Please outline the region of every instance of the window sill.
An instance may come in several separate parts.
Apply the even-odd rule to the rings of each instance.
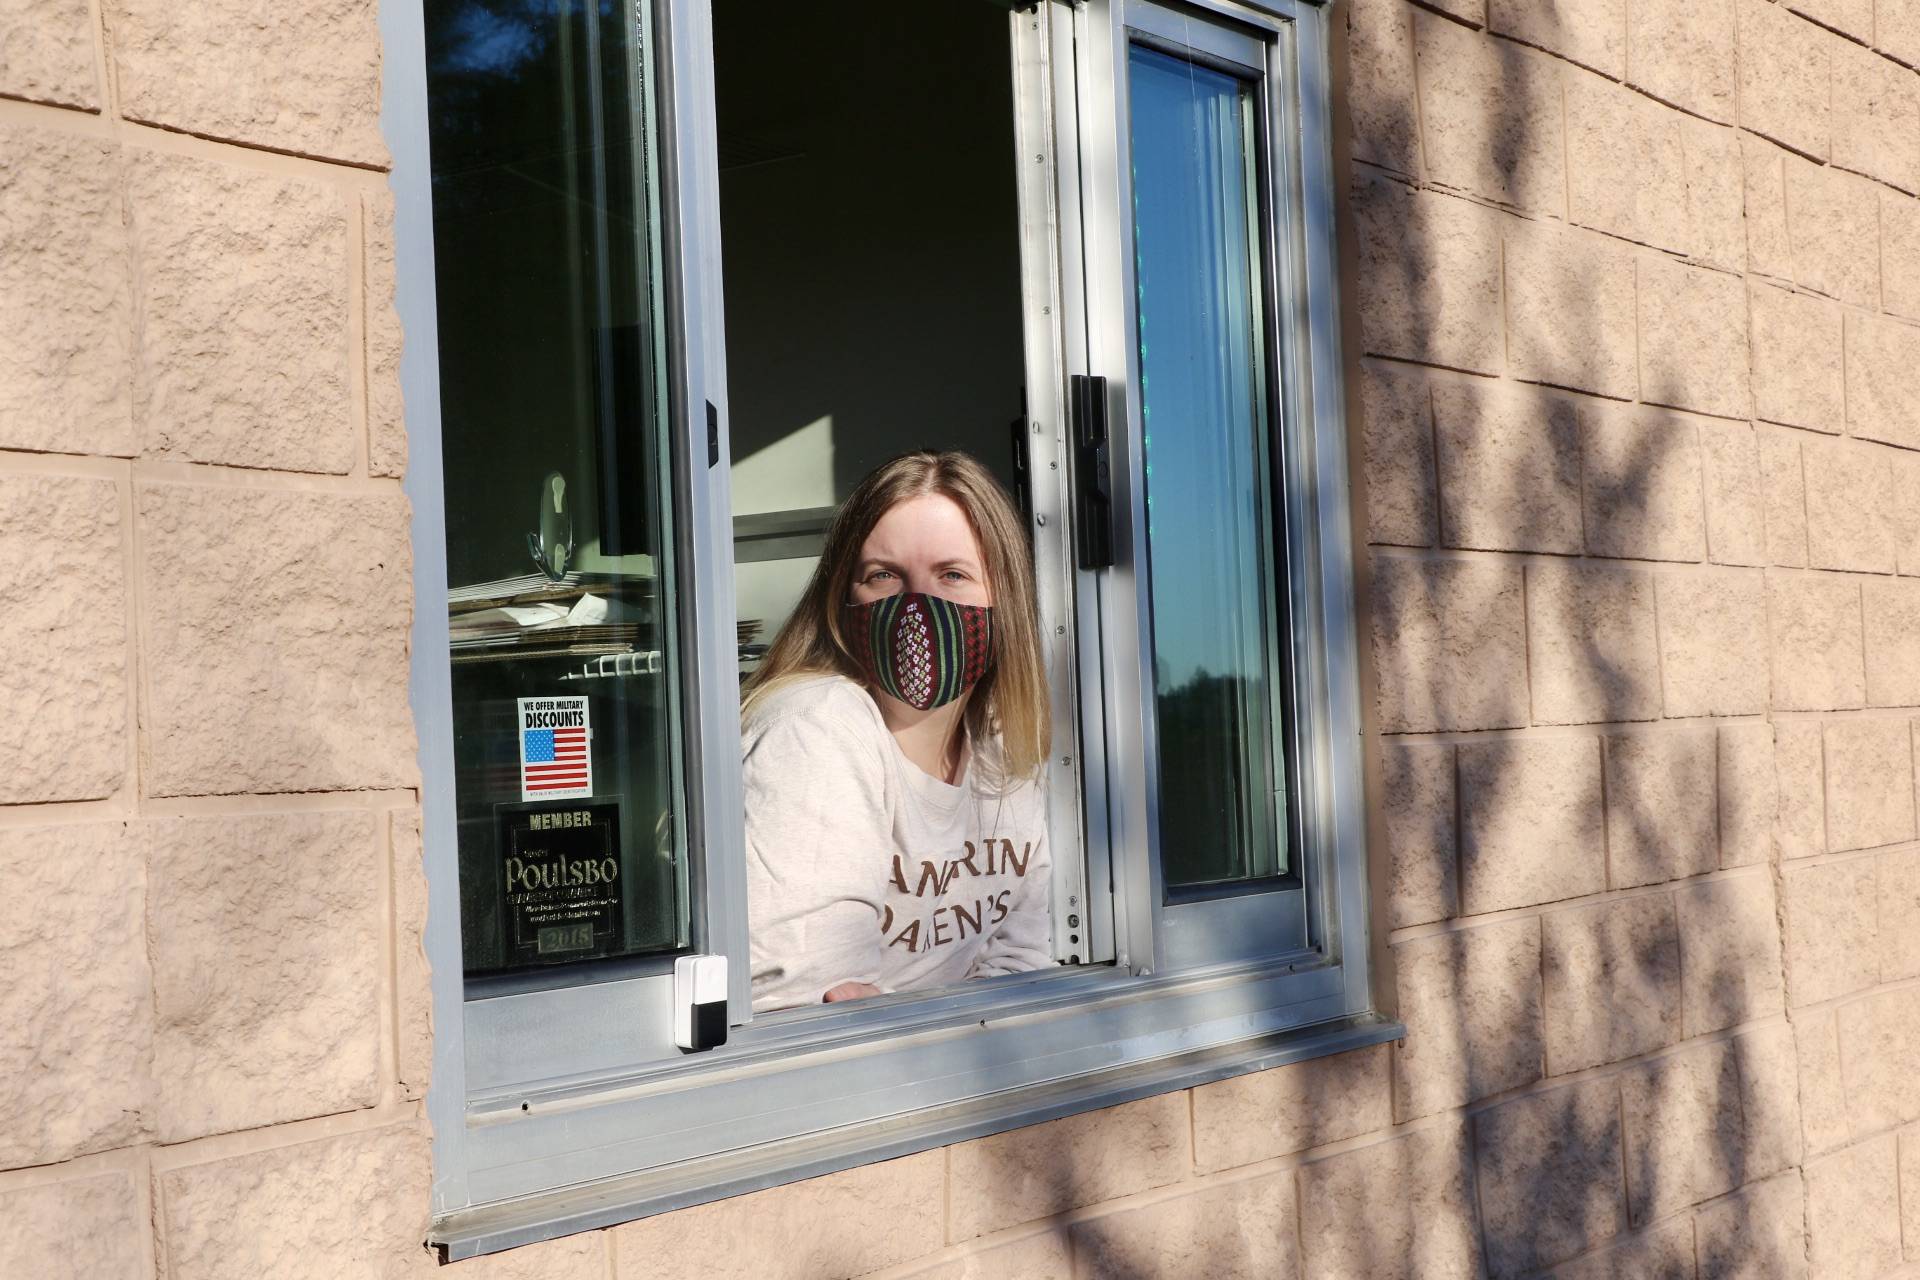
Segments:
[[[1232,1041],[1186,1048],[1144,1060],[1126,1060],[990,1094],[813,1132],[459,1211],[435,1220],[428,1238],[450,1262],[728,1197],[1235,1076],[1395,1040],[1405,1034],[1402,1025],[1369,1012]]]

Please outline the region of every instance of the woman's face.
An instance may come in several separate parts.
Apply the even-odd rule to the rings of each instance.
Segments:
[[[920,494],[895,505],[878,522],[862,544],[855,566],[849,602],[859,604],[906,592],[918,592],[969,605],[992,605],[992,598],[983,555],[970,521],[960,506],[945,494]]]

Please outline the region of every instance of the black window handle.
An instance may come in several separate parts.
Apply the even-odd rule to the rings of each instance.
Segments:
[[[1086,570],[1112,567],[1114,529],[1107,379],[1103,376],[1076,374],[1070,377],[1069,399],[1074,447],[1075,526],[1079,568]]]

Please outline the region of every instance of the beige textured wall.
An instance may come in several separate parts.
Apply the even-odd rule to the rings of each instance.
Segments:
[[[1379,908],[1408,1039],[461,1265],[455,1273],[497,1278],[1246,1276],[1873,1277],[1920,1269],[1920,880],[1913,737],[1920,696],[1920,270],[1920,0],[1440,0],[1352,0],[1348,18],[1350,389],[1364,524]],[[423,1276],[425,1016],[412,733],[405,703],[409,568],[373,0],[0,0],[0,868],[0,1276],[205,1278]]]

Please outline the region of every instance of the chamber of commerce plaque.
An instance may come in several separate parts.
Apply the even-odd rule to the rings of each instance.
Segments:
[[[614,954],[621,950],[624,903],[618,798],[557,804],[505,806],[499,809],[499,851],[504,913],[504,960],[508,967],[569,962]]]

